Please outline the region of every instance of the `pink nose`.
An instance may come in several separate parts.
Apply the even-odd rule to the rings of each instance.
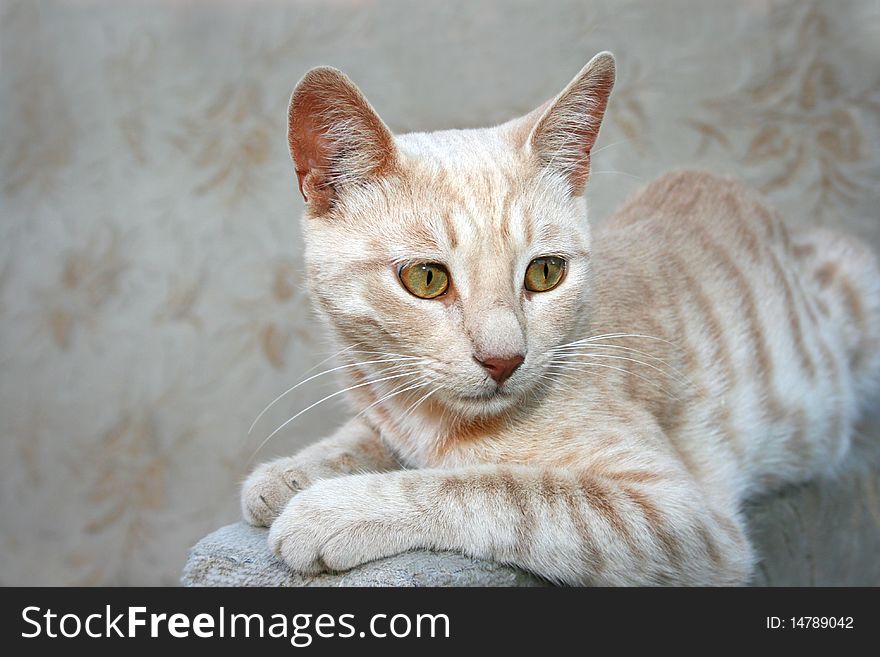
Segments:
[[[500,385],[509,378],[524,361],[524,356],[520,355],[515,355],[510,357],[490,357],[482,360],[475,358],[488,372],[493,379]]]

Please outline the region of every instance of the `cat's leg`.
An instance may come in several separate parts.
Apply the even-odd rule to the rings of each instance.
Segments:
[[[360,419],[353,419],[344,425],[331,436],[305,448],[294,456],[281,458],[259,465],[248,477],[243,484],[241,498],[242,513],[246,521],[255,526],[269,526],[292,497],[320,480],[353,473],[390,471],[399,467],[398,462],[381,441],[377,432]]]
[[[355,476],[323,481],[292,500],[270,528],[270,546],[295,570],[306,573],[328,570],[344,570],[371,560],[419,548],[460,551],[471,556],[513,564],[557,583],[615,585],[670,584],[711,585],[743,584],[749,579],[753,563],[752,552],[736,514],[710,509],[699,491],[680,470],[638,469],[601,472],[500,465],[447,470],[420,470]]]

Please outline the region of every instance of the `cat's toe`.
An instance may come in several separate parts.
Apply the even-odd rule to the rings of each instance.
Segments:
[[[406,533],[392,514],[377,519],[377,510],[382,506],[369,495],[369,476],[354,476],[321,481],[291,500],[271,525],[269,536],[269,547],[294,571],[309,575],[324,572],[341,572],[379,558],[406,551],[412,547],[412,541],[406,539]]]
[[[314,575],[331,570],[325,562],[321,555],[322,537],[317,523],[295,513],[291,513],[286,511],[273,522],[270,529],[268,540],[270,549],[294,571],[304,575]]]
[[[295,494],[299,492],[303,487],[295,473],[283,463],[284,459],[263,464],[257,468],[247,478],[242,486],[241,501],[242,516],[251,525],[268,527]]]

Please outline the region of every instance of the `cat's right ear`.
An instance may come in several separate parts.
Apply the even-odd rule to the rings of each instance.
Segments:
[[[336,69],[329,67],[319,67],[310,70],[296,86],[291,97],[288,115],[288,135],[290,151],[295,167],[300,189],[310,213],[317,216],[330,210],[341,189],[387,173],[395,166],[396,150],[392,134],[360,91],[348,77]]]

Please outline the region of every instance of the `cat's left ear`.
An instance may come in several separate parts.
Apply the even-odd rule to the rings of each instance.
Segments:
[[[556,98],[523,119],[534,123],[525,145],[540,166],[553,168],[567,178],[573,195],[582,195],[589,176],[590,166],[590,153],[596,141],[607,104],[615,79],[615,60],[612,54],[606,51],[596,55]]]

